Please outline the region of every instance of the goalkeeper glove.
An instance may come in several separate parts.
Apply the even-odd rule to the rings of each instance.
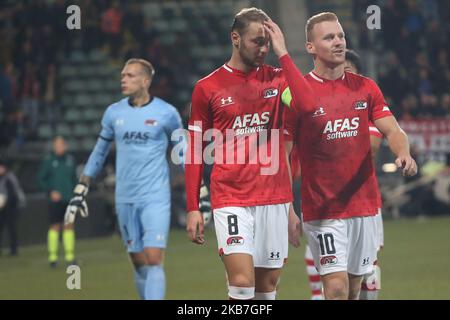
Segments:
[[[79,212],[82,217],[88,217],[88,209],[86,199],[85,199],[88,192],[88,186],[82,183],[78,183],[74,189],[74,195],[70,201],[66,209],[64,220],[64,224],[69,224],[74,223],[77,212]]]
[[[199,210],[202,214],[205,226],[208,225],[211,220],[212,216],[211,206],[210,199],[210,194],[207,186],[203,184],[202,185],[200,189],[200,193]]]

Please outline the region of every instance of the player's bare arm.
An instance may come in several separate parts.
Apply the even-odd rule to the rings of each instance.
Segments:
[[[401,129],[396,120],[393,116],[388,116],[374,121],[375,126],[379,129],[382,134],[386,136],[391,150],[397,157],[395,161],[398,168],[403,168],[402,172],[404,176],[414,176],[417,172],[417,165],[414,159],[410,156],[409,143],[408,138],[405,132]]]

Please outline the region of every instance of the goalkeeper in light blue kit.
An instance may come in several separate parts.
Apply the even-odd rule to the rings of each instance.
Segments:
[[[128,251],[134,267],[136,285],[141,298],[152,300],[164,299],[165,293],[165,273],[162,265],[170,226],[171,203],[169,169],[166,157],[172,132],[177,129],[182,129],[181,117],[175,107],[156,97],[150,96],[149,90],[155,70],[148,61],[141,59],[129,59],[121,72],[121,91],[127,97],[109,106],[103,116],[102,127],[97,143],[90,156],[79,182],[74,191],[74,195],[67,208],[65,216],[65,223],[72,223],[77,212],[84,217],[88,215],[86,197],[91,179],[96,177],[102,168],[114,140],[116,144],[116,210],[122,238]],[[183,162],[183,154],[186,142],[182,137],[180,140],[172,143],[174,147],[171,154],[177,154],[179,163]]]

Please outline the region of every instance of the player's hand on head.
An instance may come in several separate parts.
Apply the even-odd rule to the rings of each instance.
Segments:
[[[87,205],[86,198],[88,191],[88,186],[82,183],[78,183],[74,189],[74,193],[72,199],[70,200],[65,212],[64,221],[65,224],[70,224],[74,223],[77,212],[83,217],[88,217],[88,209]]]
[[[291,203],[289,210],[288,231],[288,235],[289,243],[295,247],[297,247],[296,248],[300,246],[300,238],[302,235],[302,229],[301,222],[299,218],[296,214],[293,208],[292,204]]]
[[[204,244],[205,241],[204,236],[204,223],[202,213],[199,211],[192,211],[188,213],[187,218],[186,228],[190,241],[191,241],[197,244]]]
[[[414,159],[409,155],[399,155],[395,161],[396,164],[398,168],[402,168],[402,172],[403,176],[413,176],[417,174],[417,169],[418,171],[417,165]]]
[[[282,56],[288,53],[286,46],[284,37],[283,33],[277,24],[271,20],[269,20],[264,22],[264,28],[268,33],[270,37],[275,54],[280,58]]]

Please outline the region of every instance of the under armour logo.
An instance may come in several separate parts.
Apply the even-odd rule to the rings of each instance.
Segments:
[[[315,117],[325,115],[325,112],[323,107],[319,107],[313,114],[312,117]]]
[[[233,101],[231,96],[229,96],[229,97],[225,99],[226,98],[221,98],[221,104],[222,106],[229,105],[234,103],[234,101]]]
[[[369,257],[365,257],[367,258],[363,258],[361,266],[362,265],[363,266],[368,265],[370,260]]]
[[[270,252],[270,259],[273,260],[279,260],[280,258],[280,252]]]

